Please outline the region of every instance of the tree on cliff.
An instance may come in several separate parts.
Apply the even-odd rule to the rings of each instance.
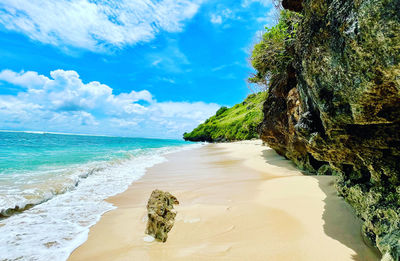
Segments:
[[[294,42],[299,22],[301,15],[287,10],[282,10],[278,24],[270,28],[266,28],[266,31],[262,37],[261,41],[254,46],[250,60],[252,65],[257,72],[249,79],[249,83],[255,83],[267,86],[270,79],[274,78],[276,79],[283,78],[287,68],[292,62],[294,58],[293,56]]]

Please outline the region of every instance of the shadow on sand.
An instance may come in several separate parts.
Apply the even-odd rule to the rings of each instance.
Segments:
[[[368,247],[366,243],[358,241],[362,240],[361,227],[361,220],[356,215],[354,211],[349,204],[344,201],[344,199],[339,197],[334,186],[334,179],[330,176],[313,176],[316,180],[317,178],[320,189],[325,193],[326,197],[324,200],[325,204],[323,216],[323,220],[325,221],[324,227],[324,231],[327,235],[354,250],[357,254],[353,256],[353,260],[360,261],[377,260],[381,260],[381,254],[376,248]],[[353,239],[358,237],[361,239],[356,241]]]
[[[341,198],[338,195],[333,185],[335,179],[331,176],[309,176],[317,180],[320,188],[326,196],[323,203],[325,203],[323,216],[324,224],[324,230],[325,234],[333,239],[338,241],[355,252],[352,259],[356,261],[373,261],[382,259],[378,249],[369,247],[363,242],[361,232],[361,222],[356,216],[353,209]],[[277,154],[273,149],[267,149],[262,152],[262,155],[268,164],[278,167],[285,168],[291,171],[300,171],[294,163]]]
[[[266,149],[262,151],[262,155],[266,162],[267,163],[274,166],[280,167],[293,171],[300,171],[293,162],[290,161],[286,159],[282,156],[278,155],[273,149]]]

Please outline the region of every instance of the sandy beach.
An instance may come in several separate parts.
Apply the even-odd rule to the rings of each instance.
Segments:
[[[118,208],[104,214],[98,223],[91,228],[87,241],[73,252],[69,260],[313,260],[380,260],[376,251],[365,244],[361,236],[361,224],[351,208],[337,195],[333,185],[333,176],[305,176],[289,161],[279,156],[271,149],[262,145],[260,141],[236,142],[238,143],[208,144],[198,149],[166,155],[168,160],[149,169],[145,176],[131,185],[127,191],[108,199]],[[181,204],[175,207],[178,213],[175,224],[166,243],[153,242],[149,243],[143,240],[146,223],[146,203],[153,189],[165,190],[176,196]]]

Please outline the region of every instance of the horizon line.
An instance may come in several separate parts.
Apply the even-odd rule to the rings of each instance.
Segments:
[[[180,139],[168,138],[163,138],[139,137],[119,136],[106,135],[96,134],[73,133],[56,132],[42,131],[20,130],[4,130],[0,129],[0,132],[11,132],[20,133],[39,134],[47,134],[62,135],[81,136],[89,136],[102,137],[121,138],[130,138],[149,139],[169,140],[178,140]]]

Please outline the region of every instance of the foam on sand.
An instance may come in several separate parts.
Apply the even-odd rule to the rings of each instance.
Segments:
[[[197,144],[180,147],[167,147],[147,150],[140,155],[124,160],[112,161],[103,165],[89,175],[77,176],[79,182],[73,182],[73,186],[62,193],[52,196],[35,206],[20,213],[0,221],[0,260],[66,260],[71,252],[86,240],[90,227],[98,221],[103,213],[116,208],[110,203],[105,201],[106,198],[124,191],[134,181],[144,175],[147,168],[165,161],[164,155],[172,152],[194,148],[202,145]]]

